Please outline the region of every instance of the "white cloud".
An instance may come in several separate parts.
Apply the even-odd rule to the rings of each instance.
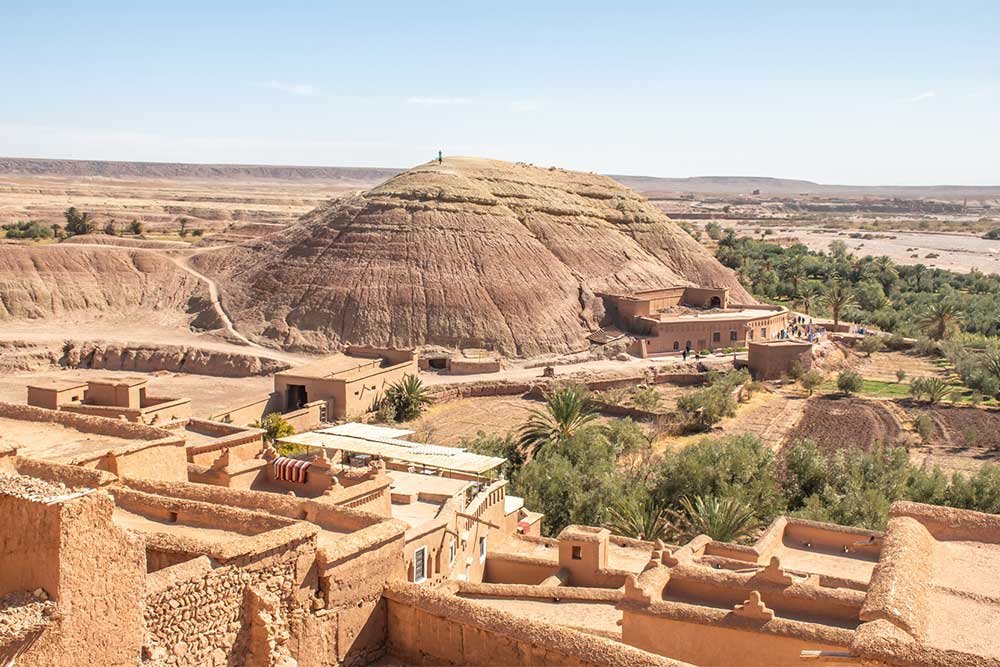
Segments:
[[[411,97],[406,100],[406,104],[430,107],[437,106],[462,106],[475,104],[473,100],[468,98],[454,97]]]
[[[273,80],[269,82],[254,84],[258,86],[290,94],[302,96],[313,96],[317,91],[316,87],[311,84],[292,83]]]
[[[911,103],[915,103],[925,101],[936,97],[935,91],[929,90],[905,99],[905,101]]]

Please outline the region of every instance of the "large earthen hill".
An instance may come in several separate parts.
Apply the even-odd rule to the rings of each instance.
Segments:
[[[454,347],[487,347],[513,357],[586,348],[586,334],[600,326],[605,310],[597,293],[681,285],[729,287],[735,301],[752,302],[733,274],[646,200],[606,176],[483,159],[455,157],[415,167],[360,195],[337,200],[310,213],[289,229],[227,249],[198,255],[198,267],[218,280],[225,306],[244,335],[290,349],[328,350],[347,343],[406,346],[432,344]]]

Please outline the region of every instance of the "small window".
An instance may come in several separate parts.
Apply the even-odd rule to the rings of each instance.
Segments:
[[[426,580],[427,558],[427,547],[421,547],[414,551],[413,570],[413,580],[416,584]]]
[[[487,554],[487,537],[483,536],[479,538],[480,562],[484,562],[486,558]]]
[[[730,334],[730,341],[737,341],[738,337],[738,335],[737,331],[731,329]]]
[[[457,551],[457,547],[455,539],[451,537],[449,547],[449,564],[453,566],[456,558]]]
[[[712,337],[712,341],[715,342],[720,342],[721,340],[721,332],[713,332]]]
[[[673,344],[673,349],[674,351],[678,351],[679,349],[679,341],[674,341]]]
[[[582,546],[572,546],[571,556],[573,560],[582,560]]]

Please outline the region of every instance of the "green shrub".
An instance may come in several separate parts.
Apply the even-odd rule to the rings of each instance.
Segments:
[[[817,370],[810,370],[802,375],[799,380],[800,383],[810,397],[812,396],[815,389],[819,387],[824,382],[824,377],[822,373]]]
[[[36,221],[30,221],[3,225],[2,228],[6,233],[6,237],[12,239],[47,239],[54,237],[54,231],[52,227],[46,226]]]
[[[936,426],[932,418],[926,414],[919,414],[914,420],[913,425],[923,444],[929,444],[936,433]]]
[[[860,391],[863,386],[863,379],[856,371],[846,370],[840,373],[837,378],[837,386],[840,391],[846,395],[851,395]]]

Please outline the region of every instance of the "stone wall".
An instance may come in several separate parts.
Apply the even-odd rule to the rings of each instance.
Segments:
[[[212,569],[208,557],[203,557],[152,573],[148,577],[143,618],[146,631],[143,653],[150,665],[227,667],[231,655],[246,655],[252,651],[249,645],[251,620],[247,618],[247,599],[251,588],[278,598],[286,617],[303,605],[301,583],[306,582],[315,551],[315,541],[308,541],[273,550],[271,554],[246,566],[228,565]],[[277,629],[287,640],[288,630]]]

